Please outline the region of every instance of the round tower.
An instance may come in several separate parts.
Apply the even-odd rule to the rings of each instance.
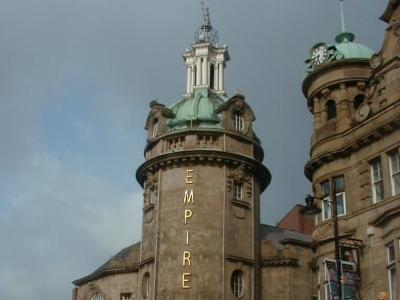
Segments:
[[[203,8],[203,24],[196,33],[194,45],[182,55],[187,68],[187,80],[186,91],[182,99],[167,107],[155,101],[150,103],[150,112],[146,120],[147,142],[145,149],[145,162],[138,168],[136,176],[144,191],[142,237],[140,260],[138,299],[260,299],[259,265],[260,255],[260,195],[269,184],[271,177],[267,168],[262,165],[263,149],[253,130],[254,114],[243,95],[237,94],[227,99],[224,84],[224,72],[229,56],[227,47],[218,47],[218,35],[211,23],[208,8]]]
[[[337,207],[339,248],[338,253],[342,264],[341,269],[343,299],[377,299],[379,291],[389,293],[390,282],[388,272],[387,255],[391,241],[398,244],[399,230],[399,217],[397,212],[392,214],[399,206],[400,185],[397,181],[397,171],[400,167],[399,147],[400,143],[399,122],[399,73],[398,62],[399,48],[399,35],[391,24],[388,28],[383,48],[378,54],[356,41],[354,34],[347,31],[344,23],[343,10],[342,0],[342,29],[332,45],[322,42],[313,46],[306,61],[307,67],[306,76],[303,82],[303,92],[307,100],[308,107],[314,118],[314,129],[311,142],[310,158],[305,167],[305,173],[310,181],[321,212],[316,217],[316,229],[313,235],[315,239],[316,265],[319,271],[315,295],[320,294],[323,299],[337,296],[337,282],[334,276],[336,267],[334,238],[333,205],[336,200]],[[399,16],[398,1],[391,1],[387,11],[390,10],[390,17]]]

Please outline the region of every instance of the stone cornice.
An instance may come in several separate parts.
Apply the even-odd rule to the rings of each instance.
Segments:
[[[313,250],[316,251],[316,249],[323,245],[328,243],[335,242],[335,239],[332,232],[332,236],[328,237],[329,238],[318,239],[314,240],[313,244],[312,245]],[[343,239],[350,238],[354,233],[354,232],[350,232],[352,233],[339,234],[339,240],[345,240]]]
[[[370,221],[370,225],[377,227],[379,227],[383,225],[391,220],[396,217],[400,215],[400,206],[386,210],[375,219],[371,222]]]
[[[166,133],[148,141],[144,151],[145,154],[148,151],[156,144],[161,140],[169,138],[173,138],[185,135],[196,134],[202,134],[213,135],[217,136],[226,134],[228,136],[233,137],[241,141],[253,144],[257,149],[260,154],[261,160],[263,159],[264,155],[264,151],[260,143],[253,139],[243,134],[234,131],[230,131],[225,129],[211,128],[203,129],[205,128],[187,128],[189,129],[184,129]]]
[[[197,149],[195,150],[186,150],[173,152],[160,155],[146,161],[139,167],[136,173],[136,179],[143,188],[143,184],[146,171],[153,171],[165,167],[184,165],[196,163],[225,164],[235,166],[243,164],[256,175],[259,179],[261,191],[264,191],[271,181],[271,175],[268,169],[260,162],[250,157],[234,153],[232,153],[220,150]]]
[[[338,69],[352,68],[356,67],[363,68],[370,68],[370,59],[357,59],[346,59],[332,62],[322,66],[317,69],[308,75],[304,80],[302,86],[302,90],[304,95],[308,100],[308,101],[312,100],[315,95],[308,95],[308,91],[312,84],[317,78],[327,74],[332,71]],[[346,81],[352,81],[365,80],[365,78],[350,78]],[[342,80],[339,82],[344,82],[347,80]],[[319,91],[323,89],[322,86],[319,90]]]
[[[99,279],[107,276],[112,275],[131,273],[136,273],[139,271],[140,267],[148,263],[154,262],[154,257],[152,257],[137,263],[133,265],[120,268],[102,270],[99,272],[95,272],[90,275],[84,277],[77,280],[73,281],[74,286],[81,286],[91,281]]]
[[[293,258],[290,258],[286,259],[272,259],[262,260],[261,262],[261,266],[266,268],[289,267],[298,267],[298,259]]]
[[[97,272],[77,280],[73,281],[74,286],[81,286],[91,281],[95,280],[111,275],[121,274],[132,273],[138,272],[139,268],[138,264],[133,266],[127,267],[114,269],[106,270],[100,271],[102,272]]]
[[[279,242],[284,245],[287,244],[292,244],[305,247],[311,247],[313,244],[313,242],[309,242],[303,241],[296,239],[287,238],[285,239],[279,241]]]
[[[396,110],[400,105],[399,101],[394,103],[395,104],[389,106],[369,119],[350,129],[342,133],[331,136],[321,140],[311,148],[311,153],[312,157],[305,167],[305,175],[311,182],[313,173],[321,166],[326,163],[341,158],[349,156],[352,152],[356,151],[391,133],[400,128],[400,120],[397,113],[390,118],[383,118],[383,116],[386,112]],[[352,140],[343,142],[340,146],[334,149],[320,153],[316,156],[312,155],[316,148],[330,140],[330,141],[334,140],[343,139],[347,136],[355,135],[355,132],[362,127],[366,126],[369,122],[373,122],[378,125],[370,130],[369,129],[367,134],[357,136]],[[376,122],[378,117],[382,117],[382,122],[378,123]]]
[[[255,263],[255,261],[253,259],[241,257],[231,255],[227,255],[226,258],[226,259],[230,261],[243,263],[249,265],[254,265]]]

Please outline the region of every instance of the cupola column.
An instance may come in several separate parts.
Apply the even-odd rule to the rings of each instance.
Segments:
[[[195,67],[196,66],[192,65],[191,70],[191,82],[190,93],[194,92],[193,91],[193,88],[195,85],[196,84],[195,81],[196,76],[195,71]]]
[[[201,85],[201,58],[197,58],[196,75],[196,86]]]
[[[208,75],[207,77],[208,70],[207,72],[208,61],[207,57],[204,57],[202,60],[202,85],[207,85],[208,83],[207,84],[208,78],[207,79]]]
[[[186,93],[189,94],[191,93],[192,77],[191,79],[192,75],[192,68],[193,67],[189,66],[187,68],[187,84]]]
[[[223,67],[223,63],[219,63],[218,65],[219,69],[218,67],[219,82],[218,89],[219,91],[223,91],[224,89],[224,80],[223,71],[224,73]]]
[[[219,77],[218,79],[219,76],[218,65],[216,64],[213,65],[214,71],[214,86],[215,90],[218,90],[218,85],[219,79],[218,81]]]

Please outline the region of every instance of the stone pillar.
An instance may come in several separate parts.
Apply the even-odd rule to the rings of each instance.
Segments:
[[[218,64],[219,68],[218,73],[219,77],[218,81],[219,81],[218,89],[219,91],[223,91],[224,89],[224,85],[223,70],[224,72],[223,67],[223,63],[220,63]]]
[[[314,108],[313,106],[314,112],[314,130],[317,130],[322,127],[323,120],[322,117],[323,117],[322,114],[323,107],[321,107],[321,101],[316,96],[313,101],[314,101]]]
[[[202,69],[202,77],[201,84],[203,85],[207,85],[207,72],[208,74],[207,68],[208,64],[207,62],[207,58],[205,57],[203,58]]]
[[[214,90],[218,90],[219,89],[218,84],[219,84],[218,77],[219,76],[218,73],[219,75],[218,68],[218,64],[214,64]]]
[[[350,109],[349,107],[348,90],[345,83],[341,84],[340,83],[340,87],[339,98],[337,102],[337,127],[336,127],[339,132],[346,130],[350,127],[351,119]]]
[[[191,68],[192,70],[191,66],[187,66],[187,83],[186,92],[187,94],[191,93],[191,89],[192,79],[191,80],[192,73]]]
[[[201,85],[201,58],[197,58],[196,75],[196,86]]]
[[[193,87],[196,85],[195,80],[196,75],[195,73],[195,69],[194,65],[192,66],[191,67],[191,80],[190,93],[194,92],[193,91]]]

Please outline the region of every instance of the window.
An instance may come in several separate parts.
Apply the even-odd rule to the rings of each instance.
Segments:
[[[344,176],[333,177],[335,184],[336,194],[337,212],[337,216],[342,216],[346,214],[346,204],[345,197],[344,180]],[[330,219],[332,216],[332,211],[330,195],[330,181],[326,181],[321,183],[322,199],[323,197],[322,206],[322,220],[324,221]]]
[[[142,295],[144,299],[147,299],[150,295],[150,276],[149,272],[146,272],[143,277],[142,282]]]
[[[324,267],[325,271],[325,275],[324,288],[325,300],[331,300],[331,291],[329,283],[330,279],[329,275],[330,275],[326,260],[325,259]]]
[[[398,151],[397,152],[390,154],[389,158],[390,166],[391,183],[392,189],[392,195],[394,196],[399,194],[400,192],[400,155]]]
[[[243,189],[241,184],[234,184],[234,199],[238,200],[242,200],[243,198]]]
[[[236,270],[232,273],[231,280],[231,287],[233,295],[237,298],[238,298],[242,297],[244,293],[244,289],[243,272],[240,270]]]
[[[335,183],[336,193],[337,211],[337,215],[340,216],[345,215],[346,213],[345,190],[344,192],[344,177],[342,176],[338,176],[333,179]]]
[[[237,111],[235,111],[233,115],[233,126],[236,131],[243,132],[244,128],[244,123],[243,114],[241,112]]]
[[[159,127],[158,119],[154,119],[153,124],[152,133],[152,137],[154,138],[158,135]]]
[[[336,104],[334,100],[330,99],[331,100],[328,100],[326,104],[327,116],[327,120],[335,119],[337,115],[336,108]]]
[[[132,300],[132,294],[130,293],[122,293],[121,296],[121,298],[119,299],[124,300]]]
[[[363,104],[365,99],[365,95],[361,94],[360,94],[356,96],[355,95],[354,102],[354,110],[356,110]]]
[[[104,300],[104,295],[101,293],[97,293],[91,297],[91,300]]]
[[[387,247],[387,265],[388,273],[389,293],[389,299],[392,300],[397,300],[397,279],[396,264],[394,243],[392,241]]]
[[[372,188],[373,199],[373,203],[377,203],[383,200],[384,196],[384,188],[383,183],[382,166],[381,159],[377,158],[370,163],[371,174]]]
[[[329,192],[330,188],[329,187],[329,181],[326,181],[321,184],[322,195],[323,199],[322,204],[322,220],[324,221],[330,218],[331,218],[331,210],[329,200],[330,202]]]

